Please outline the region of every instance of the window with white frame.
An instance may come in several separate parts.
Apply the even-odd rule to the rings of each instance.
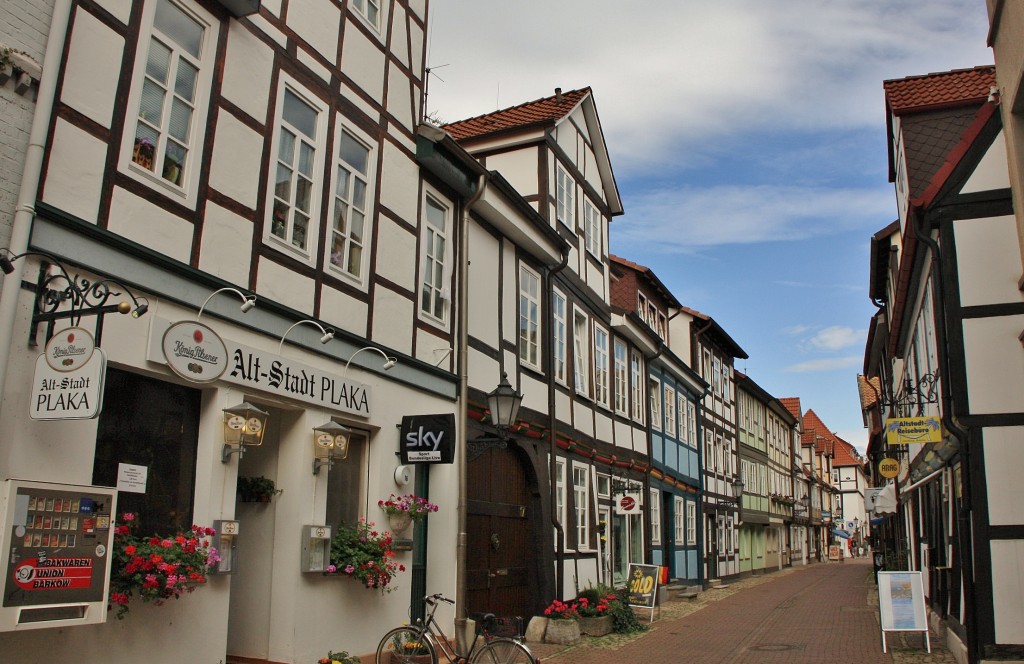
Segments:
[[[697,541],[697,515],[696,502],[692,501],[686,501],[686,545],[696,545]]]
[[[374,150],[350,128],[342,126],[339,130],[332,207],[332,223],[330,239],[330,266],[357,280],[362,281],[367,240],[370,236],[370,176]],[[440,242],[442,246],[426,247],[441,261],[434,265],[439,274],[424,274],[424,281],[430,279],[433,290],[430,297],[438,299],[430,307],[445,307],[444,269],[446,257],[450,255],[449,240],[451,233],[450,210],[436,199],[428,197],[426,227],[434,232],[423,238],[425,243],[429,239]],[[441,315],[430,313],[433,317],[443,319]],[[440,222],[441,228],[430,225]],[[432,203],[436,209],[429,209]],[[424,308],[425,313],[432,311]]]
[[[669,385],[665,385],[664,390],[664,407],[665,433],[670,436],[676,436],[677,428],[676,401],[676,396],[675,389]]]
[[[575,183],[564,168],[558,165],[557,170],[556,193],[556,211],[557,219],[571,228],[575,228],[575,205],[574,201]]]
[[[692,448],[697,449],[699,442],[697,436],[697,418],[696,405],[694,402],[687,400],[686,405],[688,413],[688,437],[689,443]]]
[[[714,442],[714,435],[712,431],[708,429],[705,429],[705,469],[711,471],[717,470],[717,467],[715,463]]]
[[[588,252],[597,257],[601,257],[601,216],[596,208],[589,200],[584,200],[584,221],[585,245]]]
[[[662,430],[662,421],[661,406],[662,398],[660,381],[655,378],[649,378],[648,383],[648,389],[650,405],[650,420],[651,428],[660,431]]]
[[[631,385],[632,415],[633,419],[643,423],[645,401],[643,397],[643,363],[639,352],[635,351],[631,353],[630,375]]]
[[[683,392],[677,393],[677,408],[679,419],[679,428],[678,437],[681,442],[688,445],[692,443],[689,437],[689,412],[687,408],[687,401]]]
[[[574,463],[572,469],[576,535],[577,549],[589,549],[590,512],[589,505],[589,475],[587,466]]]
[[[449,234],[451,230],[450,209],[432,196],[427,195],[424,208],[425,212],[425,221],[422,225],[421,251],[422,257],[422,268],[420,306],[422,314],[443,323],[447,321],[449,297],[448,299],[447,272],[450,261],[450,247]]]
[[[681,497],[675,495],[674,500],[673,527],[673,538],[676,545],[685,545],[685,500]]]
[[[556,497],[556,514],[559,521],[563,528],[563,537],[567,535],[566,512],[566,496],[565,473],[565,459],[558,458],[556,461],[556,475],[555,479]],[[556,543],[558,539],[558,533],[556,529],[555,534]]]
[[[269,230],[270,239],[280,241],[308,258],[311,254],[311,243],[316,237],[315,225],[318,215],[321,181],[321,155],[317,148],[324,132],[326,105],[287,80],[279,92],[274,143],[274,160],[269,206],[270,219]]]
[[[589,327],[587,315],[575,309],[573,317],[574,369],[575,389],[578,394],[589,395],[589,338],[588,331]]]
[[[567,380],[566,365],[567,341],[567,299],[560,293],[554,290],[552,300],[553,332],[553,348],[554,378],[564,384]]]
[[[624,415],[627,413],[628,403],[627,355],[627,348],[624,342],[616,338],[614,342],[613,358],[614,392],[613,398],[615,411]]]
[[[609,405],[609,338],[608,331],[595,324],[594,329],[594,373],[595,399],[599,404]]]
[[[659,490],[651,487],[650,492],[650,509],[649,509],[651,524],[651,544],[661,544],[661,520],[660,507],[661,503]]]
[[[380,0],[352,0],[351,5],[359,15],[360,15],[374,28],[379,31],[380,29]]]
[[[538,274],[525,265],[520,265],[519,332],[519,353],[521,362],[535,368],[540,368],[540,288],[541,282]]]
[[[129,107],[136,111],[135,119],[125,118],[123,163],[127,164],[127,171],[142,181],[160,184],[168,191],[194,201],[209,96],[212,83],[217,33],[215,18],[195,3],[175,0],[159,0],[145,5],[143,24],[150,27],[141,34],[135,65],[136,76]]]
[[[609,498],[611,495],[611,479],[609,475],[599,473],[597,476],[597,496],[600,498]]]

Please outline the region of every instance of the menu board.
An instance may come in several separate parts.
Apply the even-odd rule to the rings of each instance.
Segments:
[[[111,521],[115,493],[86,487],[66,487],[25,483],[14,487],[9,497],[5,537],[9,551],[2,603],[4,607],[19,607],[89,602],[105,602],[106,571],[108,567]]]

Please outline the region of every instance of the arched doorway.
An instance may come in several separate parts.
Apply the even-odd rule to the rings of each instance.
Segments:
[[[530,616],[536,602],[530,593],[537,584],[530,581],[539,571],[537,545],[532,536],[531,520],[536,518],[539,512],[533,497],[526,458],[511,441],[506,448],[491,447],[475,455],[471,451],[468,460],[467,559],[466,580],[468,612],[488,611],[500,616]]]

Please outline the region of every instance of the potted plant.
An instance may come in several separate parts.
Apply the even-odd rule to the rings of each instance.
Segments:
[[[373,523],[362,518],[353,526],[343,524],[338,526],[331,542],[330,564],[327,568],[326,575],[340,575],[352,577],[368,588],[390,593],[395,587],[390,585],[397,573],[405,571],[405,566],[396,562],[392,536],[388,531],[378,531]]]
[[[392,493],[388,499],[378,501],[378,506],[387,514],[392,531],[397,532],[404,532],[412,522],[421,520],[431,513],[439,510],[438,506],[429,502],[424,498],[412,494],[397,496]]]
[[[607,635],[613,631],[613,619],[611,613],[611,602],[617,601],[617,596],[613,594],[603,594],[599,589],[589,588],[580,594],[576,601],[581,633],[595,637]]]
[[[129,602],[134,599],[161,605],[168,599],[176,599],[205,583],[210,567],[220,561],[220,557],[208,538],[216,534],[213,529],[194,525],[190,532],[177,534],[172,537],[139,537],[132,532],[137,523],[136,514],[124,513],[115,527],[111,563],[109,607],[117,607],[116,617],[122,620],[129,610]]]
[[[276,489],[274,481],[264,476],[256,477],[239,477],[237,483],[237,490],[242,502],[269,502],[274,495],[282,493],[283,489]]]
[[[555,600],[544,610],[544,614],[548,619],[548,621],[544,636],[544,642],[563,645],[572,645],[578,642],[581,637],[578,608],[578,604],[574,602],[570,603]]]

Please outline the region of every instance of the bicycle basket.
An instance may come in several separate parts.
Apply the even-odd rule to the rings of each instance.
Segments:
[[[501,637],[517,639],[523,637],[523,618],[519,616],[507,617],[500,617],[496,616],[490,621],[484,620],[484,617],[489,614],[479,613],[475,613],[470,616],[476,622],[476,634],[492,637]]]

